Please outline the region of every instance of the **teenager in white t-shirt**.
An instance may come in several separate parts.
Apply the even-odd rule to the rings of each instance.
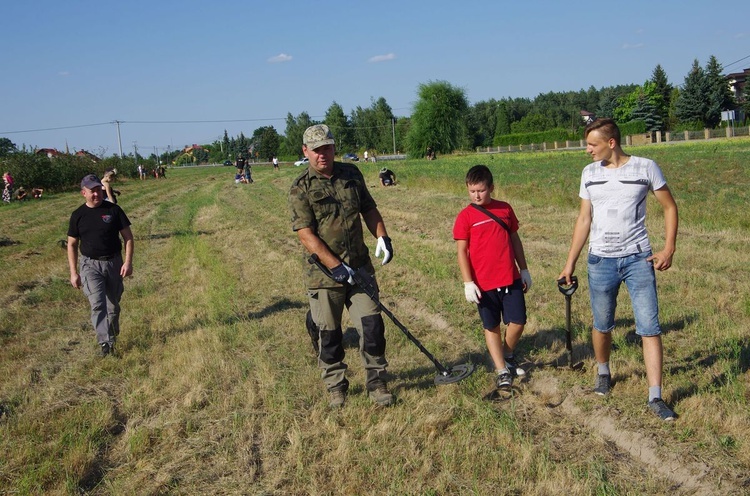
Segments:
[[[661,399],[663,355],[654,270],[664,271],[671,267],[676,244],[678,221],[678,209],[659,167],[654,161],[625,154],[620,145],[620,131],[612,119],[598,119],[586,127],[587,151],[595,161],[586,166],[582,174],[579,193],[581,204],[566,264],[558,279],[563,279],[570,284],[577,260],[588,238],[588,279],[593,319],[592,341],[598,366],[598,374],[594,390],[597,394],[607,395],[611,387],[611,373],[609,367],[617,294],[622,283],[626,283],[633,307],[637,334],[642,337],[644,359],[649,389],[648,407],[663,420],[674,420],[675,414]],[[664,210],[665,228],[665,244],[661,251],[653,253],[645,227],[646,199],[651,191]]]

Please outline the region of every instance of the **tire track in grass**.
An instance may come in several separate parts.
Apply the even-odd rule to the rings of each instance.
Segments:
[[[634,460],[642,464],[646,470],[661,478],[670,482],[669,493],[697,495],[732,494],[741,494],[741,489],[733,486],[731,482],[723,481],[716,483],[708,479],[712,471],[709,465],[699,462],[692,462],[659,448],[653,439],[639,432],[619,427],[616,419],[606,413],[604,407],[598,408],[596,412],[586,412],[575,404],[575,400],[581,396],[581,390],[570,390],[563,396],[557,377],[545,375],[542,380],[529,380],[529,389],[539,398],[563,398],[553,404],[547,404],[547,408],[558,408],[567,419],[565,423],[574,423],[582,425],[589,432],[599,436],[615,444],[618,449],[626,453]]]

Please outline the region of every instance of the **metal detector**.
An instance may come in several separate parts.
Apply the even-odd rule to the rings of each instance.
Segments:
[[[437,369],[438,373],[434,380],[435,385],[451,384],[462,380],[470,376],[475,371],[475,366],[471,363],[462,364],[451,367],[444,367],[399,320],[378,300],[377,291],[369,274],[362,267],[351,276],[357,286],[359,286],[378,306],[380,311],[386,314],[391,320],[406,336],[410,341],[416,345],[419,349],[434,365]],[[320,260],[317,254],[312,254],[307,261],[311,264],[315,264],[327,277],[333,278],[331,272]]]
[[[566,304],[566,347],[569,357],[569,363],[571,370],[583,370],[584,365],[583,362],[574,363],[572,345],[571,316],[571,300],[572,296],[576,291],[578,287],[578,278],[575,276],[571,276],[571,284],[567,286],[565,278],[562,278],[557,281],[559,291],[565,296]]]

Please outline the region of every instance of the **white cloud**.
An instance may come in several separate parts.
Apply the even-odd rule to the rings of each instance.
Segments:
[[[742,39],[746,37],[747,37],[747,33],[743,33],[738,33],[734,35],[734,38],[737,39]]]
[[[66,77],[70,75],[70,72],[68,71],[62,71],[58,72],[58,74],[59,76]]]
[[[268,60],[269,63],[281,63],[291,61],[293,57],[284,53],[280,53],[280,54],[270,58]]]
[[[644,46],[644,44],[643,43],[639,43],[633,44],[625,43],[624,45],[623,43],[622,49],[626,50],[629,49],[634,49],[643,48]]]
[[[374,56],[367,60],[369,61],[367,62],[374,63],[386,61],[392,60],[396,58],[396,55],[393,53],[389,53],[387,54]]]

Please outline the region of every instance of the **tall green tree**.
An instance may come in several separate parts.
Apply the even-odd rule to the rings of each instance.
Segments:
[[[445,81],[436,81],[420,84],[418,90],[418,99],[414,106],[411,121],[411,125],[407,139],[408,154],[413,157],[423,157],[428,146],[436,152],[446,154],[462,147],[467,143],[466,116],[468,108],[468,103],[465,90],[454,86]]]
[[[618,106],[615,110],[614,118],[619,122],[624,123],[633,120],[643,120],[648,131],[661,131],[663,126],[663,120],[659,111],[663,104],[662,94],[661,96],[656,85],[653,81],[649,80],[629,94],[619,99]]]
[[[17,148],[15,144],[8,138],[2,137],[0,140],[0,157],[4,157],[16,152]]]
[[[708,91],[706,113],[704,120],[707,127],[714,128],[720,124],[722,111],[734,109],[736,105],[727,81],[723,74],[723,67],[718,61],[715,56],[711,55],[705,69],[706,82]]]
[[[307,112],[301,112],[296,118],[289,112],[287,116],[286,121],[285,137],[282,146],[282,153],[286,155],[298,157],[302,155],[302,144],[304,131],[310,126],[315,124]]]
[[[330,129],[334,136],[336,143],[336,149],[339,153],[343,153],[353,151],[355,147],[351,125],[341,106],[334,100],[325,113],[324,122]]]
[[[491,146],[497,125],[497,111],[498,101],[491,99],[488,101],[480,101],[470,107],[467,116],[467,129],[472,148],[483,146]]]
[[[221,144],[221,149],[223,153],[223,155],[222,159],[227,159],[229,155],[230,151],[230,140],[228,136],[227,130],[225,129]]]
[[[671,103],[671,98],[673,87],[668,81],[666,73],[660,64],[657,64],[653,71],[650,81],[654,83],[656,92],[661,95],[662,101],[658,107],[657,112],[663,123],[666,130],[669,130],[669,110]]]
[[[255,130],[250,142],[253,150],[261,160],[267,160],[269,161],[278,154],[280,145],[280,138],[277,132],[273,126],[263,126]]]
[[[376,100],[372,100],[370,107],[364,108],[360,106],[356,107],[352,114],[351,120],[357,148],[375,150],[381,153],[387,152],[392,149],[392,130],[394,116],[391,108],[383,96]]]
[[[497,106],[495,120],[496,118],[496,125],[493,136],[493,145],[495,145],[495,139],[500,136],[510,134],[511,132],[511,123],[507,99],[500,100]]]
[[[692,123],[699,124],[705,127],[706,124],[705,119],[707,107],[706,100],[708,93],[708,85],[705,73],[698,60],[695,59],[689,73],[686,77],[675,105],[675,114],[680,121],[684,123]]]

